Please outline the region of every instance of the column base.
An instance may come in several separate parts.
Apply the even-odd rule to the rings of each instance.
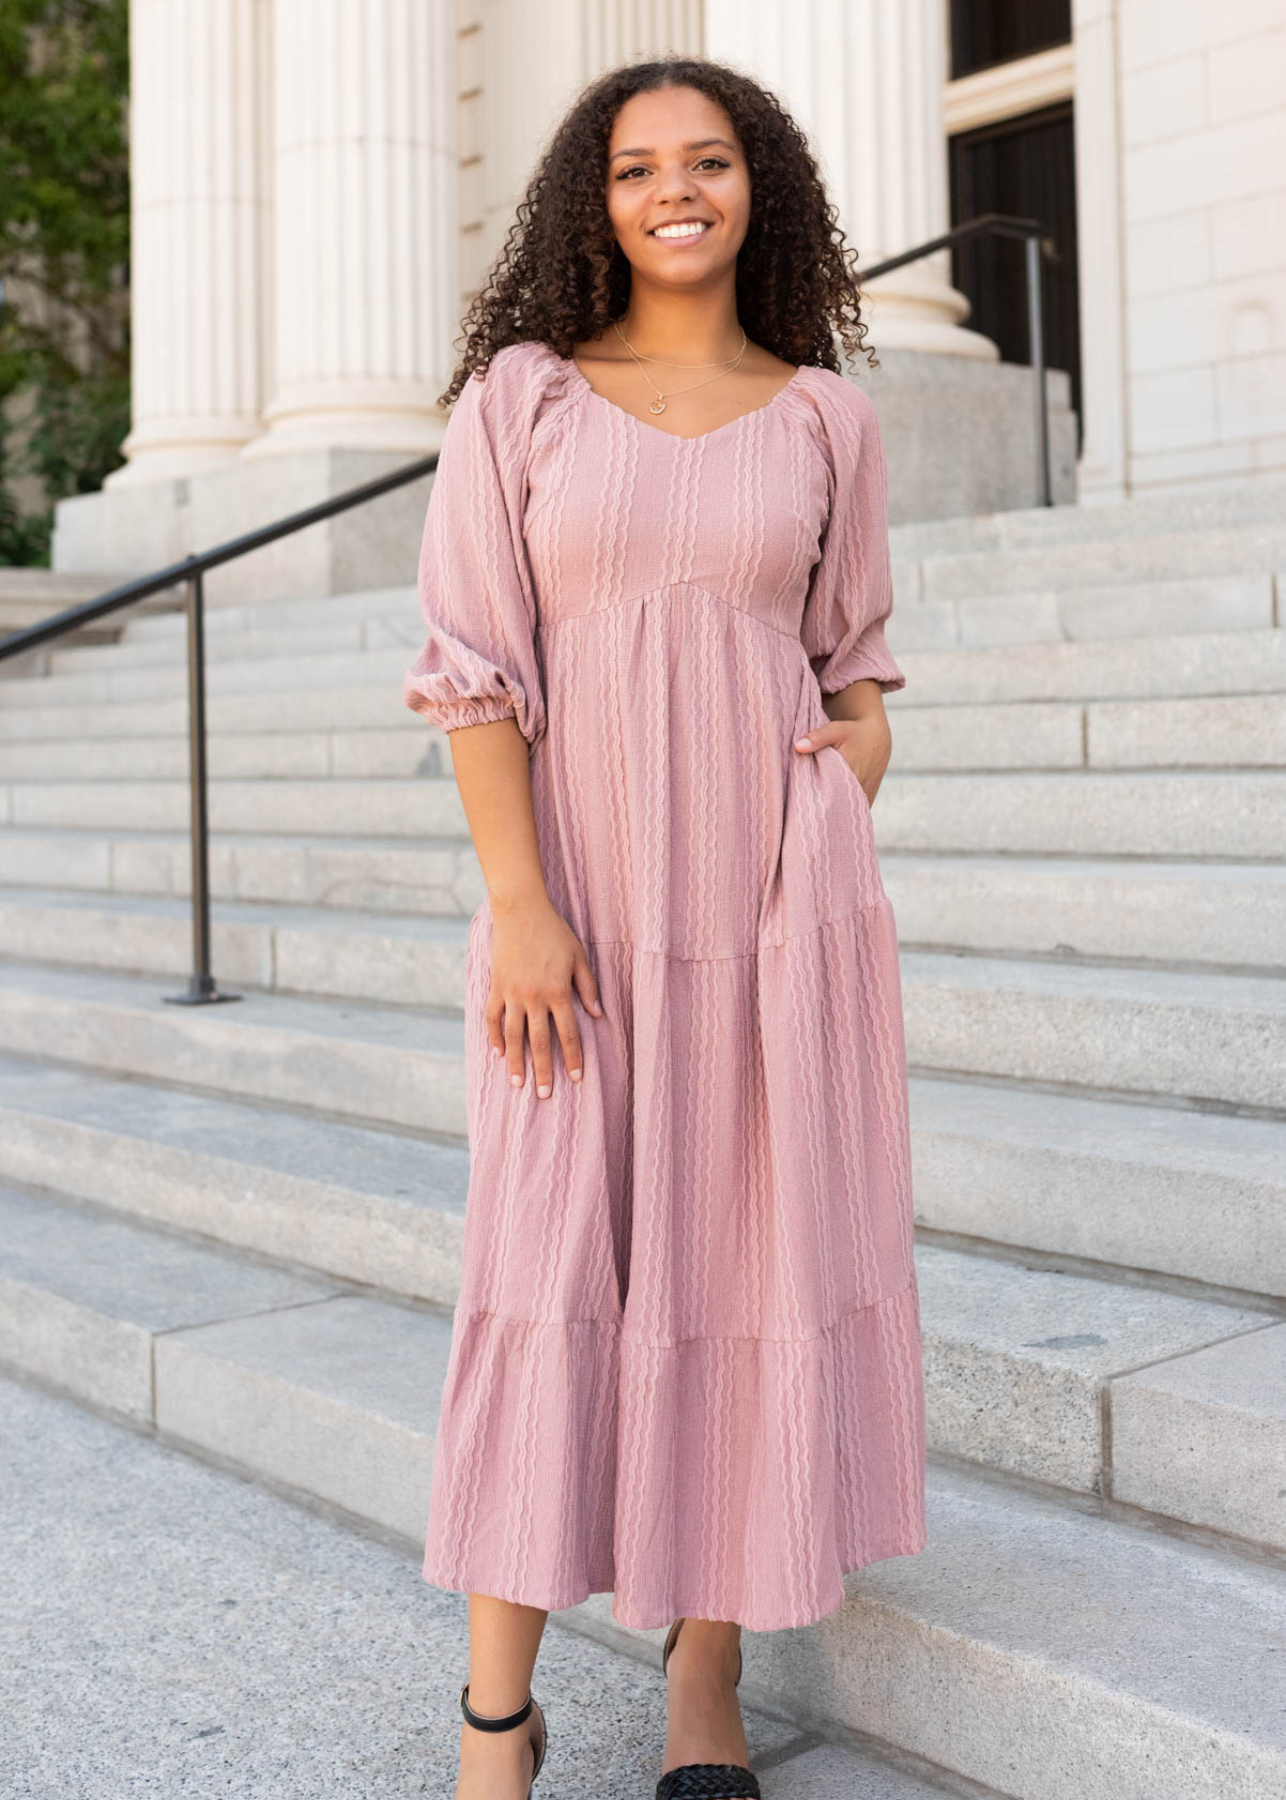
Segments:
[[[889,515],[892,524],[939,518],[973,516],[1041,504],[1033,372],[1026,366],[897,348],[884,349],[874,341],[881,368],[874,370],[861,358],[848,371],[876,404],[888,465]],[[1070,407],[1070,376],[1062,370],[1045,372],[1049,407],[1052,487],[1055,504],[1075,504],[1077,500],[1076,417]]]
[[[140,576],[366,483],[415,459],[417,453],[355,449],[298,450],[257,461],[241,459],[216,468],[69,497],[56,504],[51,566],[61,572],[106,572],[112,581]],[[208,571],[204,592],[209,606],[302,597],[384,587],[413,588],[431,479],[428,475]]]

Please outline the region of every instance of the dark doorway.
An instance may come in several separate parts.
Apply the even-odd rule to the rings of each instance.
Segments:
[[[1072,101],[955,135],[950,138],[951,223],[962,223],[982,213],[997,212],[1041,220],[1056,244],[1057,260],[1043,260],[1042,285],[1046,365],[1070,373],[1072,406],[1078,419],[1077,446],[1081,443],[1081,370],[1078,304],[1076,205]],[[952,251],[952,280],[973,307],[967,323],[997,343],[1004,361],[1026,363],[1030,361],[1023,243],[984,237],[958,246]]]
[[[1016,58],[1072,41],[1071,0],[951,0],[951,78],[954,79]]]

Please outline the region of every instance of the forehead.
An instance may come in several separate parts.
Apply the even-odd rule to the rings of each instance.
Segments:
[[[610,138],[611,153],[647,154],[670,150],[688,153],[717,144],[728,151],[737,149],[735,133],[723,107],[698,90],[687,86],[674,86],[634,95],[617,112]]]

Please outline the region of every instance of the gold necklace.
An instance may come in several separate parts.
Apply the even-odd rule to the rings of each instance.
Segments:
[[[656,387],[642,365],[645,360],[664,361],[658,358],[645,358],[631,346],[618,325],[614,322],[614,328],[656,396],[649,406],[649,412],[659,414],[666,410],[666,397],[662,390]],[[720,373],[703,382],[694,384],[689,389],[677,390],[680,394],[689,392],[720,378],[738,365],[749,342],[743,328],[743,342],[735,357],[727,362],[726,366],[720,368]],[[696,367],[711,367],[715,364],[690,365]]]

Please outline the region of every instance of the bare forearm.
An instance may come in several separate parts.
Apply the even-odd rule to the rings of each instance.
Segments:
[[[449,732],[454,771],[461,799],[492,904],[493,914],[550,904],[541,862],[533,809],[528,746],[513,716],[461,728]]]
[[[823,695],[823,707],[830,719],[865,719],[871,717],[885,718],[883,692],[877,680],[863,678],[834,693]]]

